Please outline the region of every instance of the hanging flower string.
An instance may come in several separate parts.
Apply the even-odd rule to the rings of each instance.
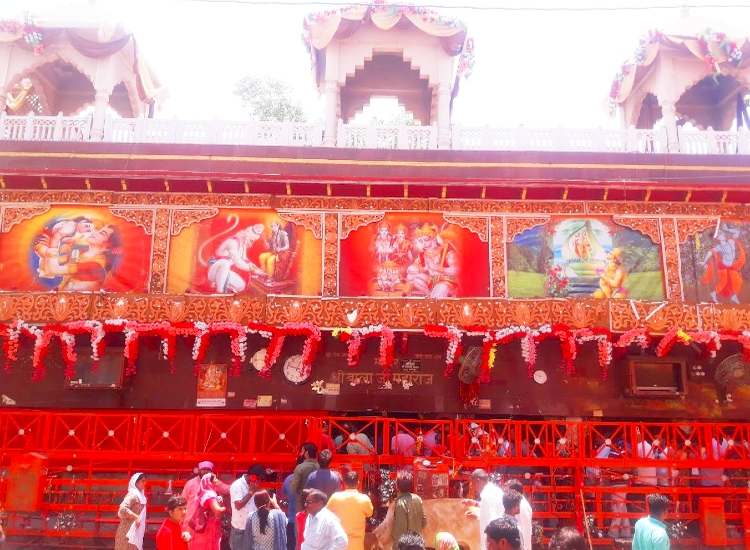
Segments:
[[[11,364],[17,360],[18,356],[19,340],[22,324],[20,320],[16,320],[13,324],[9,325],[3,324],[0,323],[0,334],[3,338],[3,349],[5,357],[5,363],[4,367],[5,371],[11,371]]]
[[[394,345],[395,337],[393,331],[385,325],[372,325],[358,329],[337,329],[333,331],[333,335],[343,342],[348,342],[347,362],[349,366],[355,366],[359,363],[361,350],[364,339],[369,338],[380,337],[379,360],[384,378],[387,382],[391,376],[390,368],[394,359]]]
[[[227,322],[214,322],[209,324],[196,322],[195,327],[197,333],[193,344],[192,357],[195,363],[194,374],[198,374],[199,365],[203,362],[212,336],[220,334],[228,334],[230,337],[230,347],[232,354],[232,367],[229,373],[230,376],[237,377],[241,375],[241,364],[246,360],[247,344],[247,336],[248,328],[239,323]]]
[[[630,330],[621,335],[617,341],[612,344],[615,349],[618,357],[620,357],[625,354],[629,346],[635,344],[645,351],[652,342],[651,336],[645,328],[639,327]]]
[[[717,44],[719,50],[726,56],[726,60],[736,67],[739,66],[743,58],[742,51],[736,42],[730,40],[726,34],[721,32],[717,32],[711,28],[707,28],[697,34],[700,49],[709,71],[714,75],[714,80],[721,73],[720,68],[720,63],[722,59],[716,57],[711,47],[712,42]]]
[[[426,336],[434,338],[443,338],[447,340],[447,344],[445,366],[442,374],[447,378],[451,376],[460,356],[463,350],[462,341],[462,334],[460,330],[454,326],[432,325],[428,325],[423,329]]]

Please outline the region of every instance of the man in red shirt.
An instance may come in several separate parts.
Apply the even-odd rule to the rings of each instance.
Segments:
[[[179,495],[173,496],[168,500],[167,507],[168,516],[158,531],[156,537],[156,544],[157,550],[188,550],[188,543],[191,539],[190,535],[187,531],[183,531],[181,525],[186,518],[187,508],[187,500],[183,497]]]

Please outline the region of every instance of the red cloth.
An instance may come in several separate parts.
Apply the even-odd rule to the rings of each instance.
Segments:
[[[335,444],[333,440],[330,436],[326,434],[321,434],[322,442],[322,446],[321,450],[323,449],[327,449],[334,453],[336,452],[336,448]]]
[[[301,546],[304,540],[304,535],[305,525],[307,517],[307,513],[303,511],[296,514],[297,540],[297,550],[301,550]]]
[[[156,544],[157,550],[188,550],[188,543],[181,539],[182,530],[180,525],[168,518],[162,524],[156,535]]]

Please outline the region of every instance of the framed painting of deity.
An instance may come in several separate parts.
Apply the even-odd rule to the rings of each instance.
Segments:
[[[626,219],[615,221],[610,218],[552,218],[547,223],[527,229],[512,237],[507,244],[507,277],[509,298],[586,298],[609,299],[661,300],[665,295],[660,244],[653,240],[658,238],[658,224],[654,219],[653,234],[646,234],[630,227]]]
[[[256,295],[273,294],[320,295],[322,280],[322,214],[289,215],[268,210],[215,209],[207,210],[200,218],[186,222],[176,211],[172,224],[167,281],[167,291],[173,293],[222,294],[244,293]]]
[[[737,303],[750,304],[750,289],[745,281],[750,280],[750,266],[745,255],[750,248],[750,224],[738,221],[722,220],[685,236],[684,241],[680,243],[680,269],[682,278],[684,299],[688,302]]]
[[[41,205],[33,208],[8,206],[3,208],[3,221],[0,236],[0,289],[10,291],[77,291],[148,292],[151,263],[153,212],[148,210],[130,210],[121,208],[98,206],[51,206]]]
[[[471,218],[447,217],[440,214],[414,213],[383,213],[363,215],[342,215],[342,229],[340,243],[340,266],[339,273],[340,295],[345,296],[405,297],[421,296],[434,298],[477,297],[489,296],[489,250],[486,218]]]

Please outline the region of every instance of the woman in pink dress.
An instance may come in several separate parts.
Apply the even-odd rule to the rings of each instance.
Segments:
[[[191,545],[191,550],[220,550],[222,532],[221,523],[221,518],[226,509],[223,505],[222,498],[217,495],[216,488],[219,483],[218,479],[214,474],[209,472],[201,478],[200,485],[196,495],[198,506],[208,510],[208,519],[205,530],[201,533],[195,532]]]

